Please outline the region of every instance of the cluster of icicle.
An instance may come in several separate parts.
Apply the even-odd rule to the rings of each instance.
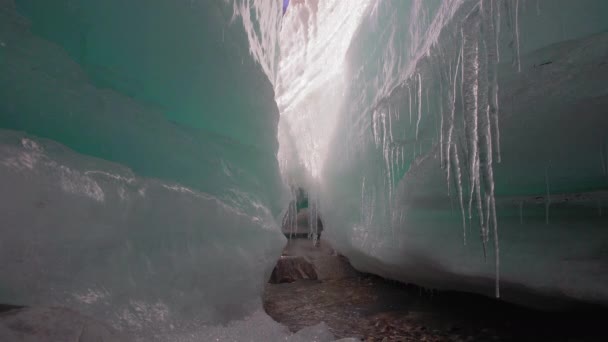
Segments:
[[[320,205],[318,190],[314,189],[309,190],[307,194],[308,200],[308,230],[307,237],[312,240],[313,245],[316,245],[319,237],[320,229],[319,225],[320,217],[319,209]],[[298,228],[298,224],[297,220],[298,212],[297,204],[298,198],[298,191],[296,186],[292,185],[291,188],[291,199],[287,208],[283,215],[282,226],[285,229],[289,232],[288,238],[292,239]]]
[[[309,230],[308,235],[309,239],[312,239],[313,245],[316,245],[319,237],[319,201],[318,192],[313,189],[313,191],[309,192],[308,203],[308,220]]]
[[[287,228],[289,232],[289,239],[293,238],[293,234],[295,233],[297,226],[297,196],[296,192],[295,187],[291,186],[291,199],[289,203],[285,213],[283,216],[282,226],[284,229]]]
[[[402,72],[390,89],[381,87],[372,110],[372,135],[377,148],[383,153],[385,180],[388,198],[392,200],[395,184],[413,163],[419,163],[433,152],[423,155],[423,144],[432,151],[439,150],[441,168],[445,170],[448,195],[458,198],[462,218],[463,234],[463,244],[467,243],[467,226],[479,226],[485,259],[488,245],[492,236],[495,261],[495,296],[500,297],[500,267],[498,229],[496,214],[493,164],[501,161],[500,149],[499,110],[497,66],[500,61],[499,41],[503,16],[507,20],[505,24],[513,40],[513,68],[520,71],[518,15],[520,0],[479,0],[473,1],[445,0],[432,22],[428,22],[428,14],[420,1],[414,1],[410,18],[423,18],[410,22],[410,61],[407,66],[384,67],[394,71]],[[438,125],[436,135],[431,142],[421,140],[419,133],[423,115],[440,115],[434,118]],[[412,139],[406,140],[394,139],[394,127],[403,127],[401,111],[409,112],[403,120],[408,120]],[[429,90],[441,93],[429,102]],[[414,145],[411,157],[405,149],[405,145]],[[401,214],[396,210],[391,213],[393,221]],[[388,60],[392,59],[390,47],[384,57]],[[387,75],[386,82],[392,83],[396,78]],[[446,24],[459,30],[445,30]],[[463,18],[460,14],[463,10],[468,11]]]

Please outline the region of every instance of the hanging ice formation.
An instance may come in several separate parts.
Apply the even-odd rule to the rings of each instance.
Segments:
[[[282,59],[278,79],[298,84],[297,96],[286,97],[282,87],[277,93],[282,122],[297,141],[293,147],[303,166],[317,180],[326,236],[361,269],[389,277],[441,287],[470,289],[475,279],[493,279],[493,295],[501,297],[500,279],[537,288],[553,287],[570,294],[577,292],[552,272],[552,281],[516,267],[525,255],[552,270],[559,269],[563,255],[556,249],[540,257],[535,255],[542,241],[536,239],[539,230],[553,229],[566,232],[572,229],[555,218],[556,192],[563,193],[563,198],[574,198],[576,193],[592,190],[591,199],[604,197],[598,172],[608,169],[605,149],[600,149],[599,166],[596,147],[603,139],[600,127],[607,125],[598,104],[604,100],[598,81],[606,72],[600,61],[605,57],[604,17],[608,12],[607,3],[591,0],[576,4],[566,1],[497,0],[389,1],[350,3],[367,7],[366,15],[349,17],[359,21],[346,50],[327,49],[331,38],[305,37],[307,44],[295,44],[282,34],[282,50],[293,51],[293,46],[308,46],[304,59]],[[317,31],[329,20],[333,2],[319,3]],[[316,62],[326,57],[325,50],[313,50],[320,46],[330,52],[337,64],[317,73]],[[586,107],[589,124],[572,118],[589,95],[593,98]],[[574,127],[586,136],[567,146],[560,141]],[[567,172],[574,159],[580,165],[595,165],[590,172]],[[284,28],[297,24],[299,6],[285,17]],[[518,256],[500,257],[500,245],[516,248]],[[603,236],[597,223],[580,216],[593,233]],[[588,273],[585,294],[598,293]],[[462,278],[444,281],[446,274],[459,274]],[[518,232],[533,223],[535,233]],[[551,164],[549,179],[545,175],[545,165]],[[594,151],[593,157],[575,151]],[[536,225],[540,209],[543,224]],[[592,200],[591,205],[597,213],[597,201]],[[606,236],[590,244],[599,245]],[[571,273],[582,274],[572,266]],[[547,222],[551,202],[551,221]],[[283,167],[283,174],[293,174]]]
[[[425,286],[473,291],[530,304],[508,286],[519,286],[554,295],[608,303],[606,215],[601,212],[608,198],[607,96],[608,62],[608,0],[295,0],[288,3],[272,0],[148,0],[145,7],[133,1],[34,0],[0,0],[0,189],[0,207],[4,224],[0,224],[0,303],[67,306],[99,318],[125,331],[162,337],[197,327],[241,318],[259,309],[259,295],[285,241],[277,225],[279,221],[293,234],[297,225],[297,188],[307,189],[309,202],[307,235],[316,238],[322,219],[325,238],[359,270]]]

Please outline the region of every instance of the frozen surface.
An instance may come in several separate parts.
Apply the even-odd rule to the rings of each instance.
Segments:
[[[274,101],[271,74],[277,59],[275,34],[281,9],[260,1],[58,1],[0,0],[0,214],[0,302],[32,306],[60,306],[87,315],[129,336],[148,340],[191,331],[245,317],[261,307],[260,295],[285,242],[275,221],[282,208],[283,188],[276,159],[278,109]]]
[[[253,195],[275,214],[282,209],[282,188],[276,159],[278,110],[273,98],[272,86],[259,63],[250,55],[248,37],[240,19],[235,16],[232,1],[175,1],[155,0],[144,5],[119,1],[16,1],[2,0],[0,9],[0,127],[23,131],[57,141],[81,153],[124,164],[141,176],[165,179],[229,200],[238,198],[240,193]]]
[[[608,55],[608,3],[600,0],[571,1],[535,0],[464,0],[406,1],[390,0],[371,3],[353,2],[352,9],[363,5],[365,14],[333,19],[337,22],[353,20],[357,29],[351,37],[346,29],[339,31],[349,43],[348,50],[326,48],[321,42],[329,41],[314,36],[308,37],[309,51],[318,45],[321,52],[304,62],[281,61],[278,77],[290,78],[290,84],[305,84],[283,108],[281,88],[277,93],[282,114],[279,136],[290,153],[278,154],[285,179],[296,184],[310,184],[320,203],[326,237],[360,269],[409,282],[441,288],[457,288],[520,301],[513,289],[522,287],[548,294],[602,302],[608,301],[608,234],[605,210],[608,183],[606,155]],[[283,30],[291,25],[306,29],[294,6],[291,18],[287,12]],[[329,69],[314,64],[325,51],[335,51],[336,64],[325,62]],[[341,15],[319,5],[317,17]],[[293,38],[282,35],[281,45],[289,51]],[[313,69],[295,74],[296,67]]]
[[[322,325],[293,336],[260,312],[259,296],[285,241],[276,223],[289,202],[287,186],[309,190],[309,223],[322,214],[325,237],[360,269],[402,280],[443,288],[459,288],[514,299],[510,286],[522,286],[546,293],[602,302],[608,301],[608,235],[605,228],[608,178],[607,116],[608,96],[608,2],[601,0],[475,0],[293,1],[283,18],[280,1],[258,0],[41,1],[0,0],[0,280],[0,302],[40,306],[57,305],[72,308],[128,335],[146,338],[288,340],[332,339]]]
[[[277,227],[271,225],[272,217],[252,216],[211,196],[174,183],[139,177],[123,166],[77,154],[61,145],[5,130],[0,130],[0,183],[3,190],[0,200],[3,222],[0,228],[2,239],[0,251],[2,283],[0,290],[0,302],[27,305],[57,305],[69,307],[108,323],[122,331],[156,333],[174,330],[188,330],[201,323],[212,324],[240,317],[259,307],[259,296],[285,241]]]
[[[61,341],[98,342],[126,342],[126,340],[115,331],[99,322],[68,309],[62,308],[25,308],[4,313],[0,315],[0,339],[4,341],[14,341],[35,342],[50,341],[48,342]]]
[[[4,341],[67,341],[90,342],[122,342],[133,341],[100,322],[65,308],[49,307],[19,309],[0,314],[0,338]],[[169,332],[156,337],[159,341],[186,342],[218,341],[227,342],[329,342],[334,341],[334,336],[329,330],[326,324],[322,323],[301,330],[296,333],[291,333],[287,328],[275,322],[264,311],[256,311],[249,316],[242,320],[235,320],[225,325],[209,326],[202,325],[195,331],[187,334]],[[358,340],[352,339],[341,339],[340,342],[353,342]],[[136,341],[149,341],[149,338],[137,338]]]
[[[215,341],[246,342],[255,342],[259,341],[278,342],[282,341],[289,342],[329,342],[334,341],[334,337],[324,322],[317,325],[303,329],[294,334],[290,333],[287,327],[279,324],[273,320],[264,311],[257,311],[250,316],[243,320],[233,322],[225,326],[221,326],[202,329],[199,333],[183,336],[170,336],[172,341],[181,342]],[[347,342],[349,340],[339,340]]]

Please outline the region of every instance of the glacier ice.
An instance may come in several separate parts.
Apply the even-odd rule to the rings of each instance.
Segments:
[[[122,342],[124,341],[118,333],[102,323],[71,310],[63,308],[25,308],[13,310],[8,314],[5,313],[0,321],[0,338],[4,341],[70,341],[91,342],[95,341],[100,342]]]
[[[94,318],[130,336],[147,340],[186,333],[247,316],[261,307],[260,294],[285,241],[274,219],[281,211],[285,189],[281,181],[276,157],[278,109],[273,99],[272,81],[264,73],[271,71],[276,58],[263,59],[254,53],[256,44],[265,53],[272,50],[272,29],[278,20],[279,10],[247,12],[267,3],[256,1],[149,1],[145,3],[116,1],[58,1],[0,0],[0,214],[0,302],[38,307],[53,306],[67,307]]]
[[[281,341],[290,342],[330,342],[335,340],[333,335],[329,330],[325,323],[321,323],[314,326],[303,329],[292,335],[287,328],[275,322],[265,313],[261,311],[256,311],[250,316],[243,320],[235,321],[225,326],[210,327],[201,331],[200,333],[188,336],[176,336],[173,340],[178,342],[211,341],[216,341],[253,342],[262,341],[277,342]],[[339,341],[350,342],[347,338]]]
[[[260,311],[260,291],[285,242],[277,223],[285,218],[296,224],[297,188],[307,189],[309,233],[314,237],[319,215],[323,219],[324,236],[360,270],[427,286],[474,291],[522,302],[518,289],[608,303],[606,204],[608,200],[607,92],[608,66],[608,2],[601,0],[318,0],[294,1],[284,15],[279,0],[151,0],[146,2],[63,0],[0,0],[0,246],[0,303],[71,307],[131,336],[189,341],[213,338],[283,340],[332,339],[323,325],[292,335]]]
[[[325,45],[332,38],[308,37],[308,50],[317,53],[300,63],[282,60],[279,69],[279,81],[305,85],[281,107],[283,96],[291,95],[291,90],[276,93],[281,113],[279,128],[281,166],[286,180],[313,188],[319,198],[327,237],[358,269],[409,282],[440,288],[463,289],[520,301],[520,287],[548,294],[602,302],[608,301],[606,220],[600,211],[606,200],[606,120],[608,39],[606,35],[608,4],[604,1],[482,0],[388,1],[369,3],[362,1],[349,2],[352,7],[363,6],[364,14],[341,17],[329,7],[320,7],[318,17],[335,16],[333,22],[352,21],[356,31],[340,30],[349,48],[330,50]],[[302,30],[301,17],[286,13],[285,20]],[[281,36],[282,49],[289,49],[298,36]],[[327,55],[333,58],[327,70],[315,63]]]
[[[0,182],[4,194],[0,199],[3,221],[0,231],[3,236],[0,251],[2,283],[0,294],[1,301],[29,305],[53,305],[66,306],[107,322],[123,331],[145,331],[158,333],[156,328],[186,330],[188,324],[220,322],[238,317],[258,307],[260,294],[280,251],[284,239],[275,227],[267,225],[273,218],[251,215],[210,195],[170,182],[139,177],[123,166],[78,154],[51,141],[37,139],[3,129],[0,133]]]
[[[6,129],[20,130],[57,141],[79,152],[124,164],[143,176],[167,179],[225,198],[231,196],[226,189],[255,194],[275,213],[281,211],[283,190],[276,161],[278,111],[273,99],[273,90],[260,65],[249,55],[247,35],[238,20],[233,20],[233,5],[220,1],[180,1],[172,5],[160,0],[140,6],[119,1],[74,1],[46,2],[24,0],[14,2],[5,0],[0,15],[0,39],[5,43],[0,66],[1,110],[0,125]],[[138,17],[135,29],[132,17]]]
[[[61,341],[98,342],[122,342],[133,341],[100,322],[71,310],[62,308],[25,308],[12,311],[8,314],[4,314],[0,322],[0,338],[7,341]],[[277,342],[327,342],[334,341],[334,336],[329,330],[326,324],[322,323],[301,330],[296,333],[292,333],[284,326],[277,323],[262,311],[256,311],[242,320],[235,320],[226,325],[210,326],[202,326],[194,332],[188,333],[175,333],[163,335],[159,340],[177,342],[222,341],[231,342],[256,342],[260,341]],[[338,342],[355,342],[359,340],[344,338]],[[150,341],[140,337],[137,341]]]

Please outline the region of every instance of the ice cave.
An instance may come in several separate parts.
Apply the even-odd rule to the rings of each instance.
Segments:
[[[0,0],[0,341],[187,341],[604,341],[608,335],[602,328],[608,317],[608,0]]]

